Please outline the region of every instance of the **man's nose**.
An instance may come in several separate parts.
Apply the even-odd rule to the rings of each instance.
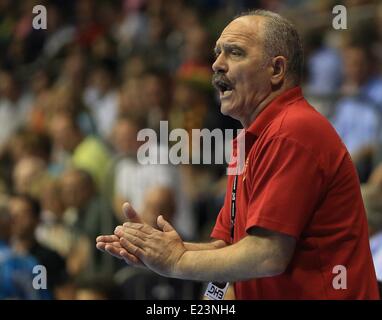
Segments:
[[[213,71],[216,73],[227,73],[228,71],[228,66],[224,57],[223,53],[221,53],[216,59],[212,66]]]

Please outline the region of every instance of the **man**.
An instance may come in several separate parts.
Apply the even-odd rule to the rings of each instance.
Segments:
[[[101,63],[94,68],[89,78],[90,85],[85,90],[83,97],[85,103],[90,109],[100,136],[105,140],[109,139],[111,132],[117,116],[118,106],[118,94],[113,82],[113,73],[114,75],[113,67],[106,63]]]
[[[57,165],[66,168],[73,166],[89,172],[96,183],[98,188],[102,186],[110,159],[110,156],[104,144],[97,138],[91,135],[84,135],[75,118],[68,112],[62,111],[54,114],[50,122],[50,131],[53,141],[53,145],[56,150],[58,161]]]
[[[47,271],[47,290],[43,290],[48,297],[48,292],[54,297],[56,289],[57,291],[67,278],[65,261],[59,254],[38,243],[35,234],[36,229],[40,221],[40,215],[41,211],[40,204],[37,200],[27,195],[20,194],[16,194],[9,199],[8,207],[11,217],[11,244],[12,248],[17,254],[27,256],[32,256],[38,264],[45,266]]]
[[[23,95],[17,80],[16,79],[12,70],[4,70],[4,69],[0,71],[0,154],[3,152],[8,140],[22,124],[26,119],[29,112],[29,107],[31,103],[29,95]]]
[[[336,102],[332,123],[348,150],[357,168],[361,182],[366,182],[373,168],[373,163],[378,157],[378,146],[381,142],[381,135],[382,119],[379,105],[381,102],[376,93],[382,92],[382,80],[377,77],[373,76],[375,59],[370,48],[365,47],[355,43],[351,43],[343,49],[344,71],[344,83],[342,87],[343,97]]]
[[[361,190],[366,211],[369,229],[370,247],[373,259],[377,280],[382,283],[382,190],[377,186],[369,183],[367,184],[363,184]]]
[[[76,270],[77,276],[81,277],[85,275],[90,276],[101,273],[105,275],[112,275],[118,268],[118,262],[108,256],[102,255],[92,245],[89,249],[89,239],[94,239],[98,234],[112,232],[114,226],[117,222],[114,216],[112,208],[109,205],[99,194],[91,175],[85,170],[72,168],[65,171],[62,175],[59,182],[61,197],[63,204],[66,209],[64,215],[64,220],[67,226],[75,233],[86,239],[85,241],[81,241],[77,248],[81,248],[71,258],[69,265],[72,271]]]
[[[97,247],[123,259],[134,265],[143,265],[164,276],[203,281],[233,281],[237,299],[379,299],[377,284],[369,247],[367,224],[356,172],[347,151],[329,122],[306,102],[299,87],[303,53],[297,32],[289,22],[276,14],[261,10],[235,19],[225,28],[216,44],[216,59],[213,65],[215,86],[220,90],[221,112],[239,120],[245,128],[246,165],[239,177],[229,176],[225,202],[212,233],[215,242],[204,244],[184,243],[170,224],[160,216],[157,221],[160,232],[134,219],[115,229],[115,236],[97,237]],[[131,219],[135,216],[127,203],[124,207]]]
[[[33,269],[36,264],[38,264],[35,258],[29,255],[19,255],[10,247],[11,227],[11,219],[10,214],[7,208],[1,205],[0,206],[0,299],[42,299],[51,297],[45,290],[34,290],[32,285],[33,281]]]

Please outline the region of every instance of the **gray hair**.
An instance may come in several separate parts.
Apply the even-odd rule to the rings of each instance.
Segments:
[[[236,17],[255,16],[261,16],[266,18],[265,26],[263,32],[264,47],[265,53],[268,57],[283,56],[287,59],[287,64],[286,75],[292,79],[296,85],[301,82],[303,63],[303,46],[297,30],[293,24],[290,21],[276,13],[266,10],[259,10],[250,11],[242,14]]]

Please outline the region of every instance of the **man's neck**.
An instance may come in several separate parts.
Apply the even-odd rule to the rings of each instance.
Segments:
[[[249,116],[242,120],[241,121],[242,124],[245,129],[249,128],[250,125],[254,122],[257,117],[267,106],[270,102],[288,90],[291,89],[297,85],[286,84],[274,91],[271,91],[270,94],[265,97],[258,105]]]

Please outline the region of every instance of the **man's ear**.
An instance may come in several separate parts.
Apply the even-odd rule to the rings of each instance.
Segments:
[[[287,59],[283,56],[277,56],[272,59],[273,72],[271,76],[271,83],[276,86],[282,84],[282,83],[285,79],[287,66]]]

